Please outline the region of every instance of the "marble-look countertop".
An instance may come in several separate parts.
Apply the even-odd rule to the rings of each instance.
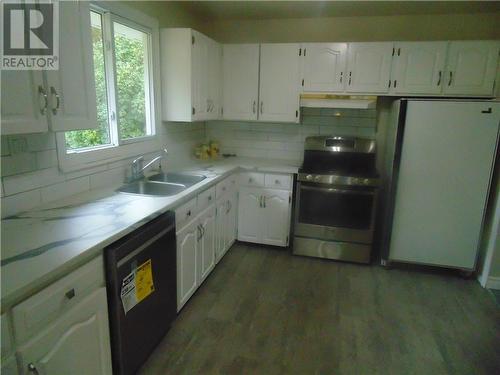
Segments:
[[[209,161],[186,167],[183,171],[189,171],[206,175],[206,179],[176,195],[169,197],[147,196],[119,193],[115,192],[116,186],[108,189],[90,191],[69,197],[2,220],[1,231],[1,306],[2,312],[25,299],[100,254],[105,247],[164,212],[175,208],[193,198],[200,192],[215,184],[227,176],[242,169],[278,173],[297,173],[299,163],[256,159],[232,158],[218,161]]]

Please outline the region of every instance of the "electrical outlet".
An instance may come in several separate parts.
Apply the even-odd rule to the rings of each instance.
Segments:
[[[27,152],[28,147],[27,144],[27,139],[24,137],[19,136],[9,137],[9,145],[10,151],[12,155]]]

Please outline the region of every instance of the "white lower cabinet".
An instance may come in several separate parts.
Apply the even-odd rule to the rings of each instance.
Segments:
[[[208,276],[215,266],[215,238],[216,216],[215,214],[216,210],[214,205],[212,205],[201,214],[198,219],[199,233],[198,256],[199,254],[198,261],[199,267],[198,284],[201,284]]]
[[[177,310],[179,311],[194,293],[197,287],[197,263],[198,243],[199,235],[198,222],[194,219],[193,221],[177,233]]]
[[[196,290],[208,276],[215,266],[215,236],[216,224],[215,205],[213,203],[186,225],[177,232],[177,311],[180,311]],[[176,211],[176,216],[182,212],[183,206]],[[202,192],[198,198],[204,194]]]
[[[290,189],[282,189],[268,188],[264,186],[262,187],[242,187],[239,194],[238,217],[238,239],[242,241],[272,245],[277,246],[288,246],[291,215],[291,203],[292,193]],[[268,184],[273,184],[279,179],[279,175],[268,175],[273,177],[268,179],[266,174],[265,180]],[[292,185],[291,184],[283,183],[284,188]],[[288,175],[285,179],[291,179]]]
[[[19,373],[16,359],[14,355],[11,356],[5,359],[2,359],[1,364],[0,370],[0,374],[5,375],[18,375]]]
[[[23,374],[112,374],[106,289],[100,288],[85,298],[77,305],[60,317],[37,336],[23,346],[18,347],[18,356]]]
[[[231,190],[218,199],[216,205],[217,209],[216,224],[216,235],[215,260],[217,264],[236,240],[237,220],[236,209],[237,211],[237,193],[235,190]]]

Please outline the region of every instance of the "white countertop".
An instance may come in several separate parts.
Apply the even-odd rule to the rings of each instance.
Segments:
[[[156,197],[118,193],[113,188],[91,191],[69,197],[2,220],[1,231],[1,302],[3,311],[16,304],[100,254],[102,249],[162,213],[175,208],[189,200],[205,189],[240,169],[280,173],[298,173],[298,163],[282,161],[255,159],[232,158],[218,161],[209,161],[191,166],[188,170],[206,175],[207,179],[172,197]]]

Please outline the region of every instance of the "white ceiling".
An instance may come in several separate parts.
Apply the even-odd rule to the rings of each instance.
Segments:
[[[500,1],[245,1],[183,1],[175,2],[182,8],[195,16],[200,20],[263,19],[292,18],[337,17],[411,15],[438,14],[479,13],[500,12]]]

